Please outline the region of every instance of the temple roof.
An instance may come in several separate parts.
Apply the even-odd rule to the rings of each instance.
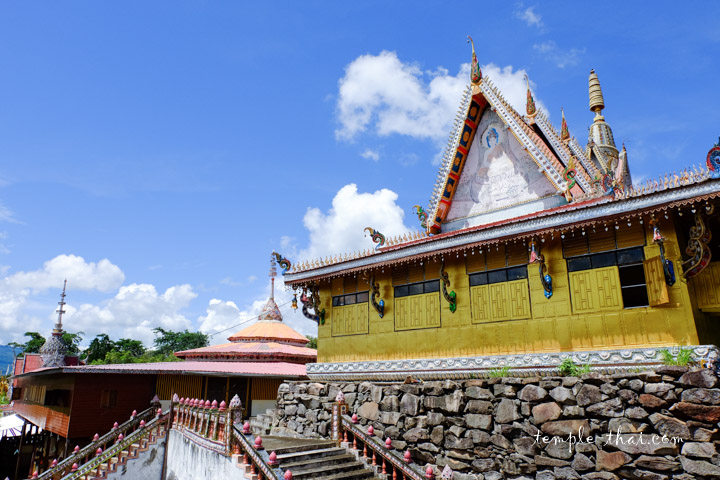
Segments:
[[[253,324],[237,332],[228,338],[231,342],[246,342],[269,341],[305,346],[308,342],[307,338],[282,322],[278,321],[259,320]]]
[[[304,336],[304,342],[302,346],[276,342],[271,341],[239,342],[228,343],[179,352],[174,353],[180,358],[190,359],[203,357],[220,359],[219,358],[231,359],[235,358],[243,360],[258,360],[271,359],[275,361],[282,359],[295,359],[299,361],[314,361],[317,356],[317,350],[303,346],[309,341]]]

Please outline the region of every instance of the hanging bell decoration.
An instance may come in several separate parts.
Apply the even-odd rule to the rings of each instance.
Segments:
[[[291,306],[293,310],[297,310],[298,306],[296,294],[294,292],[292,301]]]

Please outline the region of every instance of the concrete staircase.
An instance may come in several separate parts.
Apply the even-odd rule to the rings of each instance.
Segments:
[[[273,446],[272,437],[267,437],[265,441],[267,451],[274,451],[277,455],[277,460],[282,471],[291,470],[294,479],[341,480],[370,479],[378,478],[372,469],[368,467],[354,454],[349,452],[343,448],[337,447],[333,441],[320,440],[294,439],[289,438],[284,439],[286,444]]]

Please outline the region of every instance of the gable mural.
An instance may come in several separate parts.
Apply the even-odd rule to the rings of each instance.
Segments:
[[[446,221],[445,230],[455,230],[493,221],[494,215],[483,215],[511,207],[531,203],[537,200],[554,196],[553,202],[560,204],[565,203],[555,188],[539,170],[537,165],[519,142],[507,129],[497,114],[488,110],[483,116],[478,128],[478,133],[471,147]],[[548,208],[544,203],[534,208],[528,206],[518,209],[517,215]],[[504,212],[501,216],[507,218],[509,212]]]

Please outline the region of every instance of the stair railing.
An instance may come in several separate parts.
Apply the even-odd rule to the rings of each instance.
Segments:
[[[143,438],[150,436],[154,433],[159,436],[164,428],[170,417],[170,412],[163,413],[159,410],[158,415],[146,423],[143,422],[141,427],[136,429],[126,436],[118,437],[115,443],[104,450],[97,448],[95,457],[80,466],[74,466],[69,473],[61,478],[61,480],[76,480],[91,475],[101,475],[101,467],[104,463],[109,470],[110,466],[110,460],[114,457],[119,457],[123,451],[128,450],[133,444],[141,442]]]
[[[81,465],[88,462],[96,453],[98,448],[105,450],[107,445],[116,442],[117,438],[121,435],[125,437],[132,432],[137,431],[140,427],[141,422],[146,422],[150,420],[156,412],[156,404],[138,414],[134,411],[129,420],[120,425],[116,424],[111,430],[102,436],[96,434],[92,442],[82,448],[76,446],[72,454],[60,462],[54,461],[50,468],[41,474],[36,476],[33,474],[32,478],[40,480],[48,480],[60,478],[70,472],[74,464]]]
[[[428,476],[425,470],[420,466],[412,463],[412,459],[409,450],[402,455],[392,449],[392,444],[389,437],[385,442],[375,436],[372,424],[365,429],[357,424],[357,415],[351,417],[345,414],[340,416],[338,424],[341,442],[358,453],[362,460],[374,467],[378,467],[379,473],[386,475],[394,480],[425,480],[435,476]]]
[[[243,424],[237,423],[233,426],[233,454],[238,455],[242,455],[242,465],[250,475],[257,475],[257,480],[275,480],[292,479],[292,475],[289,470],[284,472],[278,465],[274,452],[269,453],[264,449],[261,436],[252,435],[249,422]]]
[[[171,428],[178,431],[187,437],[204,447],[226,456],[230,455],[230,444],[231,436],[230,429],[238,410],[235,404],[235,397],[228,408],[225,402],[221,402],[197,399],[186,399],[175,396],[172,403],[173,407],[173,416],[171,424]]]

